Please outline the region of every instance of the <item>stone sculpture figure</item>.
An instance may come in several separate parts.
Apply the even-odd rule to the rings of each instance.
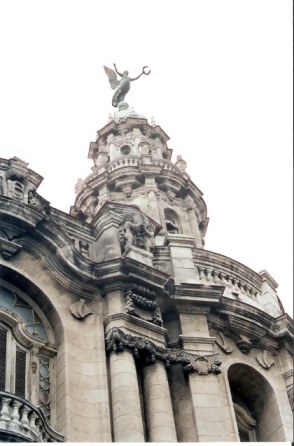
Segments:
[[[133,245],[135,246],[139,246],[140,244],[140,235],[142,228],[142,224],[140,223],[134,223],[133,217],[131,215],[127,215],[124,220],[123,224],[120,230],[120,235],[119,233],[121,243],[123,250],[124,251],[125,251]]]
[[[105,66],[104,65],[104,69],[108,77],[111,88],[116,90],[113,96],[112,100],[112,104],[114,107],[118,107],[118,104],[123,101],[126,95],[130,89],[130,82],[138,79],[144,74],[149,75],[151,71],[148,66],[144,66],[141,73],[137,77],[133,78],[129,78],[129,72],[125,70],[122,74],[117,69],[116,64],[114,64],[115,71],[112,69]],[[116,74],[117,74],[122,78],[118,80]]]
[[[254,429],[256,425],[256,421],[251,415],[248,409],[235,402],[233,402],[238,428],[242,431],[246,432],[250,431]]]
[[[145,243],[145,249],[152,252],[155,244],[154,235],[155,237],[155,228],[151,224],[147,227],[144,226],[145,235],[144,239]]]
[[[148,251],[152,251],[154,244],[154,229],[152,225],[147,226],[143,223],[135,223],[133,218],[131,215],[127,215],[124,220],[119,231],[119,238],[121,245],[123,253],[124,252],[133,245],[139,248],[144,249]]]

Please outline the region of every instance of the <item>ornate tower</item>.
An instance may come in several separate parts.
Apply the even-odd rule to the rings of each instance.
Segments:
[[[265,271],[257,273],[239,262],[204,248],[204,239],[208,225],[207,208],[202,193],[188,175],[185,162],[179,154],[173,163],[167,135],[159,126],[136,113],[124,100],[131,80],[124,71],[119,82],[111,78],[115,91],[113,102],[118,108],[90,145],[89,158],[93,161],[92,174],[76,184],[76,198],[69,215],[56,210],[36,192],[42,178],[19,159],[0,160],[0,334],[2,342],[0,369],[0,438],[13,440],[125,442],[286,441],[292,438],[291,408],[293,393],[291,350],[292,321],[285,313],[276,292],[277,282]]]

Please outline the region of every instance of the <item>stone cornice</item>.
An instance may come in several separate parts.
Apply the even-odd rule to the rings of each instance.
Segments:
[[[187,303],[190,305],[197,304],[212,305],[219,304],[223,294],[225,286],[213,286],[198,284],[187,284],[179,285],[171,284],[169,289],[170,297],[179,305]]]
[[[271,350],[282,347],[284,345],[287,349],[291,349],[290,345],[293,341],[293,324],[290,317],[286,314],[279,317],[275,318],[257,308],[242,302],[235,301],[228,298],[222,297],[220,305],[214,310],[214,314],[210,314],[208,318],[210,326],[230,335],[235,339],[243,335],[246,336],[253,341],[253,345],[258,348],[262,347],[266,349]],[[215,312],[223,317],[215,317]]]
[[[179,338],[180,345],[184,345],[186,343],[196,344],[196,345],[200,343],[202,344],[213,345],[215,342],[215,337],[191,336],[180,335]]]
[[[132,324],[133,325],[138,327],[138,331],[140,332],[140,327],[142,327],[147,330],[154,332],[160,335],[165,339],[167,338],[167,330],[164,328],[147,321],[138,318],[126,313],[118,313],[111,315],[107,315],[104,320],[104,324],[107,331],[107,327],[110,322],[115,321],[124,321]]]
[[[264,281],[268,282],[273,289],[275,290],[278,286],[278,284],[266,270],[263,270],[258,273],[258,274],[262,279]]]
[[[23,228],[27,229],[35,227],[44,219],[44,215],[28,206],[6,197],[0,197],[0,221],[5,222],[14,223]]]

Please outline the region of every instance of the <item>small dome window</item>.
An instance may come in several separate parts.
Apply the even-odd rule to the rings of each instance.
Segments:
[[[131,147],[128,145],[123,145],[120,149],[122,155],[128,155],[131,151]]]

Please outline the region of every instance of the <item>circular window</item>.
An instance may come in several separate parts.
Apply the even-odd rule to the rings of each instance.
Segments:
[[[128,155],[131,151],[131,147],[129,145],[125,145],[123,146],[122,146],[120,150],[123,156],[124,155]]]

